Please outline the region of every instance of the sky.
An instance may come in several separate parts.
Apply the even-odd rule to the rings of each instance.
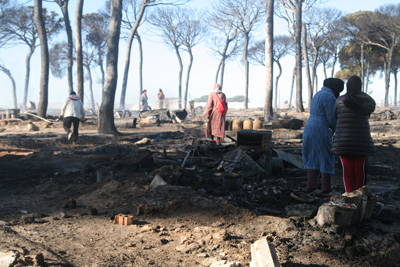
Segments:
[[[148,95],[150,104],[156,102],[158,89],[162,88],[166,98],[178,98],[178,76],[179,66],[175,53],[168,48],[157,34],[145,24],[138,29],[142,37],[144,58],[143,67],[143,83]],[[194,60],[189,83],[189,100],[209,94],[212,90],[219,60],[212,56],[206,40],[193,48]],[[28,46],[19,45],[14,47],[0,49],[0,60],[11,72],[15,80],[17,89],[17,100],[20,105],[23,100],[23,95],[25,72],[25,58],[28,52]],[[241,56],[230,62],[226,66],[223,91],[229,98],[238,95],[244,95],[245,87],[245,74]],[[331,0],[325,1],[321,6],[337,8],[345,13],[351,13],[363,10],[368,10],[372,11],[384,4],[397,4],[398,0]],[[137,41],[133,42],[132,52],[126,98],[126,105],[128,109],[139,102],[139,83],[138,70],[139,60]],[[265,70],[262,66],[250,65],[249,102],[262,108],[265,95]],[[50,74],[49,87],[49,109],[59,109],[68,95],[68,85],[66,77],[62,79],[57,79]],[[37,48],[31,60],[31,72],[28,97],[28,101],[39,103],[39,93],[41,68],[40,57],[40,48]],[[282,61],[283,72],[279,82],[278,102],[282,103],[289,99],[292,72],[295,62],[293,56],[286,56]],[[4,73],[0,72],[0,108],[12,108],[13,102],[11,81]],[[115,108],[119,107],[126,50],[126,40],[120,40],[118,72],[118,82],[115,100]],[[369,86],[372,96],[378,104],[383,103],[384,95],[384,83],[383,78],[377,75]],[[101,75],[99,67],[92,70],[94,96],[96,105],[101,106],[102,87],[100,83]],[[85,0],[83,14],[95,12],[104,6],[104,0]],[[288,34],[286,21],[275,17],[274,26],[274,35]],[[198,9],[207,9],[214,0],[192,0],[187,6]],[[182,52],[183,65],[182,96],[184,93],[188,57],[186,52]],[[253,34],[252,41],[265,38],[263,23]],[[76,0],[70,0],[69,7],[70,19],[73,27],[76,4]],[[47,9],[55,11],[62,16],[59,6],[55,3],[44,2],[43,4]],[[321,67],[318,71],[319,80],[317,87],[321,88],[324,77]],[[89,97],[88,82],[85,81],[85,105],[90,101]],[[303,101],[307,101],[307,88],[303,77]],[[393,97],[393,77],[391,77],[390,102]],[[74,90],[76,90],[76,64],[74,64]],[[56,40],[65,38],[63,32]],[[274,77],[277,73],[277,67],[274,65]],[[26,5],[33,5],[33,1],[28,1]],[[336,72],[340,67],[338,63],[335,67]]]

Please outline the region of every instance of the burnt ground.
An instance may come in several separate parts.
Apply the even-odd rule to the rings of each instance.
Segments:
[[[281,266],[400,266],[400,184],[399,175],[400,141],[398,120],[376,121],[370,122],[378,152],[368,160],[368,186],[384,206],[383,211],[369,220],[346,228],[337,226],[319,227],[312,218],[286,216],[286,206],[302,204],[290,196],[291,191],[305,191],[307,173],[288,163],[284,164],[285,172],[276,171],[266,178],[258,175],[244,176],[241,187],[227,189],[224,185],[224,175],[218,168],[221,156],[235,146],[226,142],[223,148],[217,149],[211,146],[188,159],[186,166],[192,165],[197,168],[187,169],[179,167],[185,155],[173,149],[178,148],[191,151],[197,146],[189,141],[203,136],[204,124],[186,124],[181,127],[169,125],[139,129],[120,129],[125,134],[118,137],[97,135],[95,125],[82,125],[79,143],[75,145],[69,143],[62,132],[61,122],[55,123],[50,127],[33,133],[15,132],[2,132],[0,139],[0,252],[14,251],[18,257],[20,266],[29,263],[29,257],[42,253],[48,266],[209,266],[218,262],[236,262],[238,266],[249,266],[251,259],[250,245],[263,237],[275,245]],[[301,155],[301,143],[294,140],[273,140],[273,147]],[[112,217],[117,214],[134,215],[134,225],[126,226],[115,224]],[[344,192],[339,162],[333,181],[335,191]],[[152,206],[153,213],[145,215],[136,215],[138,205]],[[149,186],[157,173],[169,184],[156,187]],[[113,171],[113,177],[97,182],[97,171]],[[330,199],[319,196],[311,205],[316,208]],[[133,145],[145,137],[152,139],[149,145]],[[168,160],[162,159],[164,148],[168,155]],[[260,155],[249,153],[253,158]]]

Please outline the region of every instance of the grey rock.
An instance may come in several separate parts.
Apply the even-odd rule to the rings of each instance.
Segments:
[[[92,207],[91,209],[90,207],[88,211],[90,215],[97,215],[98,213],[97,209]]]
[[[221,230],[223,231],[218,232],[213,235],[213,239],[214,239],[218,241],[225,241],[229,239],[230,237],[230,236],[227,232],[226,230]]]
[[[346,247],[345,250],[346,255],[350,258],[353,258],[358,256],[359,254],[359,249],[358,251],[357,247],[353,246],[349,247]]]
[[[66,208],[72,209],[76,209],[77,205],[75,200],[71,198],[67,201],[67,202],[65,206],[66,206]]]
[[[211,251],[214,251],[218,249],[219,247],[220,249],[220,245],[218,244],[215,245],[210,248]]]
[[[28,215],[23,215],[21,218],[21,220],[24,224],[33,223],[35,219],[34,215],[32,214],[26,214]]]
[[[206,266],[208,267],[212,264],[218,260],[215,258],[207,258],[205,259],[204,260],[200,262],[202,266]]]
[[[176,247],[176,250],[184,253],[187,253],[195,251],[201,247],[196,243],[192,243],[188,245],[185,245],[187,244],[181,245]]]
[[[0,226],[6,226],[10,225],[8,222],[0,220]]]
[[[225,225],[226,224],[220,221],[216,221],[218,222],[215,222],[210,226],[215,227],[220,227]]]
[[[167,244],[168,242],[169,244],[169,240],[167,239],[163,239],[165,238],[161,239],[160,238],[160,243],[163,245]]]
[[[68,218],[69,216],[64,212],[60,212],[60,215],[59,215],[61,219]]]

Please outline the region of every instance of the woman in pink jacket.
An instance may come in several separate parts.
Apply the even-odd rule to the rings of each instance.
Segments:
[[[220,99],[225,103],[226,109],[228,108],[227,101],[225,94],[223,93],[219,84],[215,84],[213,91],[209,95],[207,105],[204,112],[208,120],[206,131],[206,137],[213,141],[215,136],[217,138],[216,142],[217,146],[221,144],[221,140],[223,140],[225,135],[225,120],[226,114],[220,114],[218,107],[218,103]]]

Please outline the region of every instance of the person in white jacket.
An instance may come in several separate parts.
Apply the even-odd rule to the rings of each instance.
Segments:
[[[142,95],[140,97],[140,107],[139,111],[150,110],[151,110],[151,108],[148,104],[147,90],[146,89],[142,91]]]
[[[73,90],[70,95],[65,102],[62,107],[60,116],[64,117],[63,126],[68,135],[68,140],[73,139],[73,142],[76,143],[78,138],[78,133],[79,123],[82,119],[83,122],[85,118],[85,111],[83,107],[83,103]],[[72,123],[74,127],[73,131],[70,130]]]

